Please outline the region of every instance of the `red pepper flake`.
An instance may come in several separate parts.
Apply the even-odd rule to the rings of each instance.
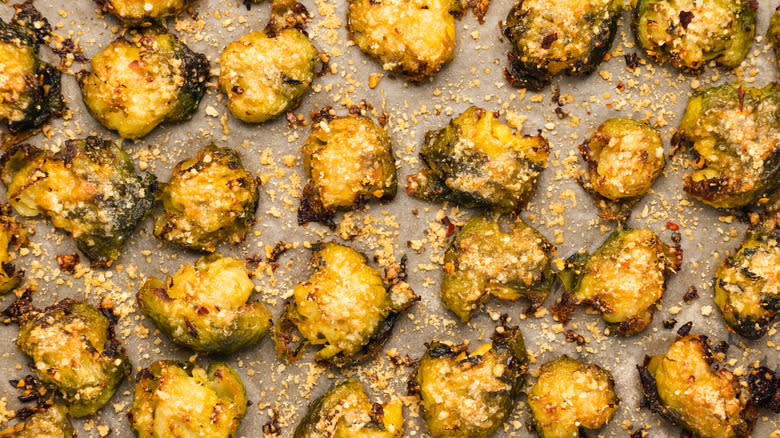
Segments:
[[[665,225],[667,229],[674,231],[678,231],[679,230],[679,226],[676,224],[670,221],[667,221]]]
[[[197,306],[196,311],[196,312],[198,315],[202,315],[209,314],[209,312],[207,308],[201,306]]]
[[[138,68],[140,64],[139,63],[137,60],[133,60],[133,61],[129,63],[129,67],[133,69],[134,69]]]
[[[541,45],[541,48],[546,50],[550,48],[554,42],[558,40],[558,34],[556,33],[552,33],[547,35],[543,38]]]
[[[456,227],[450,220],[446,215],[442,220],[441,218],[441,223],[446,226],[447,226],[447,230],[446,237],[448,237],[455,233]]]
[[[741,112],[742,111],[744,110],[744,100],[745,92],[741,84],[738,89],[739,107]]]
[[[694,14],[692,12],[688,11],[680,11],[679,16],[680,22],[683,28],[686,29],[693,19],[694,18]]]

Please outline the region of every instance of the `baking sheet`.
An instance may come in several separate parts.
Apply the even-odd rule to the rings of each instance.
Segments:
[[[289,128],[284,117],[262,125],[246,125],[231,117],[215,87],[215,75],[196,115],[188,122],[160,127],[140,142],[123,142],[137,164],[167,181],[173,165],[211,142],[240,149],[246,167],[265,178],[256,225],[243,245],[220,245],[220,253],[241,258],[262,254],[281,239],[297,245],[280,259],[280,268],[257,279],[257,298],[270,306],[278,318],[285,298],[296,284],[309,276],[307,243],[340,238],[383,263],[408,255],[410,283],[423,300],[400,319],[385,350],[419,359],[424,351],[424,342],[437,338],[454,342],[487,340],[501,312],[510,314],[513,325],[519,323],[534,361],[531,370],[564,354],[602,365],[613,373],[622,404],[613,421],[598,433],[604,436],[627,436],[631,431],[647,426],[650,436],[678,436],[681,432],[639,406],[640,390],[635,367],[646,354],[662,354],[676,334],[662,327],[662,320],[694,321],[694,332],[729,341],[733,368],[745,371],[754,360],[763,360],[773,369],[778,366],[777,330],[752,343],[728,333],[712,297],[711,279],[719,262],[741,242],[745,226],[725,213],[704,206],[682,193],[685,156],[672,159],[651,193],[636,206],[628,225],[649,227],[670,243],[667,220],[680,225],[685,255],[681,272],[673,276],[651,327],[635,337],[606,336],[599,316],[580,308],[569,325],[589,341],[582,347],[566,342],[561,328],[546,310],[524,320],[520,315],[527,303],[490,301],[468,326],[458,322],[441,306],[438,294],[445,215],[458,224],[477,212],[421,202],[400,191],[395,201],[337,217],[341,227],[335,233],[317,224],[298,227],[295,212],[303,179],[300,146],[310,131],[307,125]],[[302,1],[314,16],[309,31],[317,47],[331,55],[330,73],[318,79],[295,113],[304,115],[330,104],[340,112],[364,99],[379,112],[386,110],[402,183],[422,166],[416,156],[425,130],[438,128],[472,104],[501,112],[516,124],[526,116],[523,129],[529,135],[540,129],[550,141],[553,151],[535,198],[522,216],[552,241],[563,259],[580,248],[596,249],[615,225],[599,220],[593,203],[570,175],[581,163],[575,153],[577,145],[606,118],[628,116],[657,124],[664,134],[666,149],[692,88],[734,80],[735,74],[709,68],[697,78],[647,62],[635,73],[626,70],[623,53],[642,53],[634,47],[626,12],[610,58],[589,78],[556,78],[568,118],[557,117],[552,87],[537,94],[511,88],[502,77],[508,43],[500,38],[499,24],[512,4],[495,0],[482,26],[469,14],[457,22],[458,42],[455,60],[430,82],[415,86],[386,74],[375,89],[368,89],[368,75],[382,70],[349,42],[344,26],[346,2],[333,0]],[[105,292],[113,296],[123,316],[117,330],[125,341],[135,372],[158,359],[193,359],[205,367],[212,359],[175,347],[136,311],[134,295],[145,277],[170,274],[199,256],[155,241],[150,218],[144,221],[113,268],[91,271],[84,265],[75,277],[59,271],[54,255],[76,252],[72,240],[45,221],[23,220],[34,232],[31,249],[21,252],[16,264],[27,271],[27,281],[37,283],[36,305],[44,306],[69,296],[97,303]],[[359,377],[373,398],[385,400],[392,394],[404,394],[410,368],[392,366],[385,353],[356,366],[329,370],[311,363],[312,349],[300,361],[289,366],[276,358],[270,336],[257,345],[224,358],[242,375],[251,404],[236,436],[258,438],[273,409],[278,409],[283,436],[288,438],[310,402],[344,376]],[[190,13],[168,23],[193,50],[207,54],[216,76],[218,55],[227,43],[265,26],[271,6],[266,2],[247,10],[240,1],[200,0]],[[92,0],[35,2],[60,34],[75,37],[90,58],[115,37],[121,26],[111,17],[100,17]],[[55,149],[67,138],[96,134],[117,139],[87,115],[72,73],[62,79],[72,118],[53,121],[50,137],[38,135],[29,142]],[[94,417],[76,421],[80,436],[133,436],[125,416],[132,400],[133,379],[127,380],[109,405]],[[0,394],[10,410],[21,406],[7,381],[28,375],[27,359],[14,348],[17,326],[0,326]],[[762,86],[778,77],[773,55],[763,38],[759,37],[738,75],[753,86]],[[525,426],[529,416],[523,396],[499,437],[535,436]],[[413,398],[407,399],[405,436],[428,436]],[[764,410],[752,436],[765,437],[780,435],[780,424]],[[764,35],[774,5],[762,1],[757,34]],[[691,285],[698,288],[700,298],[687,305],[681,299]],[[12,14],[11,2],[2,1],[0,15],[7,20]],[[545,303],[548,308],[561,294],[556,289]],[[13,300],[8,295],[0,299],[3,308]]]

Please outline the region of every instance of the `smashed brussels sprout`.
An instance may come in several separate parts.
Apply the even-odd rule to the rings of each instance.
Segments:
[[[38,128],[53,115],[57,115],[65,108],[61,92],[61,74],[55,67],[44,62],[39,57],[39,48],[43,40],[36,31],[35,23],[41,24],[30,2],[16,6],[16,13],[9,24],[0,19],[0,121],[6,121],[9,132],[19,134]]]
[[[403,272],[388,272],[390,278],[384,281],[379,272],[370,266],[363,255],[351,248],[331,242],[318,244],[313,247],[312,265],[315,271],[308,280],[299,284],[293,291],[293,298],[278,321],[274,335],[278,354],[289,362],[298,360],[306,343],[323,346],[315,355],[315,360],[331,362],[340,365],[359,360],[376,353],[390,336],[397,316],[419,299],[404,280]],[[303,340],[293,333],[297,329]],[[292,343],[300,343],[295,348]]]
[[[95,0],[103,12],[112,14],[121,21],[128,24],[140,24],[152,21],[159,21],[172,16],[176,15],[192,4],[195,0]]]
[[[419,393],[424,411],[423,415],[431,435],[435,438],[485,438],[500,429],[513,410],[527,373],[528,359],[522,335],[517,327],[510,328],[500,327],[494,335],[492,344],[484,344],[468,355],[466,345],[450,346],[436,341],[429,345],[410,384],[411,389]]]
[[[0,295],[5,294],[15,289],[22,281],[24,277],[24,271],[17,269],[14,265],[10,263],[9,248],[17,248],[28,243],[26,230],[21,226],[10,216],[11,212],[11,208],[9,204],[0,204]]]
[[[653,183],[660,175],[665,165],[664,145],[660,133],[646,124],[628,119],[610,119],[605,122],[582,144],[578,148],[587,165],[587,172],[577,180],[593,198],[598,208],[603,212],[599,215],[604,219],[623,221],[630,216],[632,207],[649,191]]]
[[[23,420],[8,428],[0,430],[0,438],[72,438],[77,435],[67,415],[67,408],[60,405],[53,405],[49,407],[36,410],[33,414]]]
[[[164,211],[155,217],[154,235],[160,239],[187,248],[199,251],[213,252],[218,244],[225,241],[235,244],[241,243],[254,221],[259,198],[259,180],[243,167],[239,153],[232,149],[209,145],[198,153],[196,157],[182,161],[174,167],[171,178],[161,189],[160,197]]]
[[[142,138],[163,122],[176,122],[190,119],[197,109],[206,89],[206,82],[209,76],[209,63],[204,55],[193,52],[175,36],[162,27],[155,26],[139,29],[131,29],[114,41],[91,60],[91,71],[83,70],[77,76],[83,99],[88,110],[104,127],[116,131],[122,138],[135,139]]]
[[[507,78],[515,86],[535,90],[539,90],[550,84],[554,76],[563,73],[571,75],[585,75],[595,71],[611,47],[616,33],[618,22],[623,10],[623,0],[593,0],[589,2],[583,2],[576,0],[518,0],[508,14],[504,34],[510,41],[513,49],[509,56],[510,66],[506,71]]]
[[[213,353],[230,353],[259,341],[272,326],[271,313],[261,303],[247,303],[254,289],[254,284],[250,279],[243,261],[215,253],[199,259],[194,266],[183,265],[176,274],[162,281],[154,277],[148,279],[137,294],[139,308],[143,314],[153,320],[156,326],[175,343],[200,352]]]
[[[43,310],[36,309],[30,304],[31,295],[27,293],[12,305],[12,311],[20,325],[17,347],[31,359],[31,367],[41,381],[56,388],[68,405],[70,416],[79,417],[93,414],[107,404],[130,371],[130,364],[124,350],[114,333],[115,316],[110,308],[102,305],[98,308],[82,302],[66,299]]]
[[[221,362],[211,364],[207,371],[196,365],[163,360],[155,362],[138,373],[133,403],[128,418],[135,433],[140,438],[196,437],[201,438],[230,438],[234,436],[245,414],[248,402],[242,380],[230,365]]]
[[[528,403],[533,416],[534,427],[538,435],[543,438],[577,438],[585,435],[580,433],[581,429],[596,430],[608,423],[618,408],[620,401],[614,390],[614,380],[609,372],[596,365],[586,363],[565,357],[545,364],[541,367],[537,381],[528,394]]]
[[[646,357],[644,366],[638,366],[646,404],[652,411],[701,438],[748,438],[757,418],[757,411],[751,404],[746,390],[741,389],[739,381],[731,372],[724,368],[713,368],[715,359],[707,336],[686,335],[677,338],[663,356]]]
[[[576,254],[567,261],[565,268],[558,274],[566,291],[561,300],[553,309],[560,322],[567,322],[570,318],[569,314],[581,303],[587,304],[600,312],[603,320],[623,335],[635,334],[645,329],[652,321],[657,302],[661,299],[665,289],[666,279],[680,268],[682,261],[682,250],[667,245],[654,233],[646,228],[635,230],[620,225],[591,257],[583,253]]]
[[[319,52],[303,29],[303,25],[308,17],[308,11],[293,0],[274,0],[272,16],[269,24],[263,31],[254,31],[227,45],[221,55],[220,64],[219,88],[227,97],[227,106],[233,116],[247,123],[262,123],[296,107],[304,95],[310,88],[320,62]],[[288,14],[292,14],[292,24],[284,16]]]
[[[715,277],[715,301],[729,326],[739,334],[749,339],[758,339],[766,333],[780,310],[780,227],[771,231],[759,229],[754,229],[747,232],[745,239],[736,253],[726,258],[718,268]]]
[[[403,405],[400,399],[394,398],[384,404],[375,404],[370,401],[361,384],[355,380],[350,379],[334,386],[312,403],[308,411],[296,428],[292,438],[400,438],[403,433],[404,420],[402,409]]]
[[[780,7],[774,13],[770,21],[770,25],[767,34],[767,38],[770,43],[773,47],[776,58],[776,63],[780,69]]]
[[[687,108],[673,141],[678,144],[693,147],[696,159],[694,166],[697,170],[685,177],[684,188],[687,193],[705,203],[718,208],[733,208],[765,203],[769,194],[780,186],[780,85],[773,83],[762,89],[744,87],[737,84],[727,84],[717,87],[696,91],[688,101]]]
[[[323,111],[325,115],[313,121],[311,134],[302,146],[306,175],[309,180],[303,190],[298,216],[298,222],[301,226],[313,220],[331,225],[333,217],[337,210],[348,210],[372,200],[388,200],[395,197],[397,189],[397,179],[395,162],[389,137],[383,129],[367,116],[350,115],[341,117],[330,117],[327,111]]]
[[[156,187],[156,179],[151,173],[137,174],[130,158],[116,143],[95,137],[89,137],[83,140],[67,140],[62,150],[55,154],[37,148],[28,144],[17,145],[7,150],[0,160],[0,177],[7,188],[8,201],[20,215],[31,217],[41,214],[51,219],[54,226],[71,233],[78,247],[91,261],[94,266],[110,266],[119,256],[127,240],[153,204]]]
[[[468,322],[478,306],[492,295],[500,299],[515,300],[525,296],[531,304],[526,313],[531,313],[540,307],[549,293],[554,279],[551,264],[554,248],[545,237],[532,227],[521,220],[510,224],[507,232],[502,232],[498,222],[482,217],[476,217],[469,220],[457,234],[445,252],[444,261],[444,274],[440,291],[443,304],[464,322]]]
[[[709,61],[714,60],[720,65],[727,68],[735,68],[740,65],[752,46],[756,28],[756,9],[758,2],[750,0],[631,0],[633,8],[632,25],[637,44],[652,58],[659,62],[668,62],[677,68],[688,70],[697,70],[703,68]]]
[[[540,173],[546,167],[550,149],[547,140],[540,136],[523,136],[500,122],[496,113],[472,106],[454,120],[444,129],[426,133],[421,155],[428,168],[408,177],[407,194],[434,202],[447,200],[467,207],[491,209],[501,213],[521,210],[533,196]]]
[[[455,16],[462,14],[462,6],[460,0],[415,0],[411,1],[399,0],[348,0],[347,26],[351,38],[364,53],[382,65],[383,69],[400,74],[413,82],[420,82],[434,75],[454,58],[456,39]]]

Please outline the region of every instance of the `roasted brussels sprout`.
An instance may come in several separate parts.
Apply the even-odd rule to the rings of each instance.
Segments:
[[[128,24],[141,24],[145,22],[156,21],[162,20],[168,17],[176,15],[192,4],[195,0],[95,0],[103,12],[112,14],[121,21]]]
[[[684,188],[687,193],[705,203],[718,208],[734,208],[767,202],[770,194],[780,186],[780,103],[780,85],[773,83],[762,89],[744,87],[737,84],[728,84],[694,92],[688,102],[686,111],[673,141],[678,145],[693,146],[696,158],[694,166],[698,169],[685,177]]]
[[[312,403],[308,411],[296,428],[292,438],[398,438],[402,436],[404,423],[401,399],[395,398],[382,405],[371,403],[361,384],[355,380],[350,379],[334,386]]]
[[[512,411],[527,374],[528,359],[522,335],[517,327],[510,328],[500,327],[494,335],[492,344],[484,344],[468,355],[465,344],[453,347],[436,341],[429,345],[410,384],[411,388],[419,393],[424,411],[423,415],[432,436],[436,438],[486,438],[501,427]]]
[[[701,438],[748,438],[757,418],[757,410],[751,405],[747,392],[741,388],[738,380],[731,372],[724,368],[711,368],[715,360],[708,337],[699,335],[684,335],[677,338],[663,356],[646,357],[644,366],[638,366],[646,404],[652,411]]]
[[[190,119],[197,110],[201,99],[204,95],[209,74],[209,63],[204,55],[193,52],[175,36],[162,27],[155,26],[129,30],[113,42],[91,60],[91,71],[83,70],[77,76],[84,103],[93,117],[105,127],[117,132],[122,138],[135,139],[142,138],[163,122],[176,122]]]
[[[9,248],[17,248],[28,243],[26,230],[18,224],[10,215],[10,204],[0,204],[0,295],[5,294],[15,289],[21,282],[24,276],[24,271],[17,269],[14,265],[10,263]]]
[[[60,405],[53,405],[47,408],[38,409],[31,415],[13,426],[0,431],[0,438],[72,438],[77,435],[67,415],[67,409]]]
[[[510,67],[506,71],[506,76],[514,86],[535,90],[539,90],[550,84],[554,76],[563,73],[571,75],[585,75],[595,71],[610,49],[617,30],[618,20],[623,12],[623,0],[596,0],[584,3],[574,0],[518,0],[508,14],[504,34],[510,41],[513,49],[509,55]]]
[[[623,221],[630,216],[632,207],[649,191],[654,181],[661,173],[665,165],[664,145],[659,132],[646,124],[628,119],[610,119],[603,123],[578,149],[587,165],[587,174],[578,178],[578,182],[592,195],[597,206],[603,212],[599,215],[604,219]]]
[[[604,321],[623,335],[635,334],[645,329],[652,321],[656,303],[661,299],[665,289],[666,279],[680,268],[682,261],[682,249],[668,246],[654,233],[646,228],[635,230],[620,225],[591,257],[581,252],[569,258],[559,276],[566,291],[561,300],[554,308],[554,312],[560,321],[567,322],[570,318],[569,314],[580,304],[584,303],[599,311]]]
[[[232,149],[209,145],[198,153],[195,158],[184,160],[174,167],[170,180],[162,187],[160,196],[164,211],[155,217],[154,235],[158,238],[183,247],[200,251],[213,252],[221,241],[227,241],[234,244],[242,242],[254,221],[259,198],[259,180],[243,167],[239,153]]]
[[[156,179],[151,173],[137,174],[129,156],[115,143],[95,137],[89,137],[83,140],[66,140],[63,150],[55,154],[37,148],[28,144],[17,145],[7,150],[0,160],[0,178],[6,187],[9,202],[21,216],[34,216],[41,214],[50,218],[54,226],[71,233],[79,249],[86,254],[94,266],[109,266],[118,258],[127,239],[152,206],[156,188]]]
[[[532,227],[521,220],[509,225],[508,232],[502,232],[498,223],[483,217],[476,217],[469,220],[454,238],[444,254],[444,274],[440,291],[443,304],[464,322],[469,322],[475,309],[491,295],[502,299],[515,300],[525,296],[531,304],[527,312],[533,312],[541,306],[550,291],[554,277],[550,263],[555,249],[545,237]]]
[[[20,325],[17,347],[32,360],[31,367],[42,382],[55,388],[67,403],[71,417],[81,417],[95,413],[108,403],[130,370],[130,364],[124,350],[114,333],[115,317],[110,307],[102,304],[98,309],[83,302],[66,299],[43,310],[36,309],[31,303],[31,295],[28,291],[4,313],[13,315]]]
[[[139,308],[143,314],[153,320],[158,328],[175,343],[197,351],[209,353],[230,353],[259,341],[272,326],[271,312],[259,303],[247,303],[254,289],[254,284],[251,280],[242,261],[215,253],[199,259],[194,266],[184,264],[174,276],[167,278],[164,282],[154,277],[148,279],[137,294]]]
[[[543,136],[522,136],[498,120],[498,114],[473,106],[454,119],[444,129],[426,133],[421,155],[428,168],[408,177],[407,194],[431,201],[451,201],[467,207],[492,209],[498,212],[520,211],[533,196],[540,173],[546,167],[549,154],[549,144]]]
[[[364,53],[382,65],[383,69],[400,74],[413,82],[420,82],[434,75],[454,58],[456,39],[455,16],[462,14],[462,3],[457,0],[421,0],[417,1],[387,0],[378,1],[366,0],[351,0],[348,2],[347,27],[351,38]]]
[[[308,13],[304,7],[293,0],[274,0],[271,21],[263,31],[254,31],[227,45],[221,55],[220,64],[219,88],[227,97],[227,106],[233,116],[247,123],[262,123],[296,107],[305,93],[309,90],[320,62],[319,53],[299,23],[304,23]],[[298,27],[289,24],[284,14],[292,14],[292,21]]]
[[[0,121],[6,122],[9,132],[18,134],[38,128],[52,116],[57,115],[65,108],[61,92],[61,76],[59,70],[39,59],[39,48],[43,40],[36,32],[45,21],[40,21],[31,3],[20,5],[16,5],[16,13],[9,24],[0,19]]]
[[[533,415],[534,427],[538,435],[543,438],[560,438],[581,437],[580,429],[597,430],[608,423],[618,408],[620,401],[614,390],[614,380],[609,372],[596,365],[585,363],[565,356],[560,359],[546,363],[541,367],[538,379],[528,394],[528,403]]]
[[[780,7],[774,13],[770,21],[770,25],[767,34],[767,38],[772,46],[776,57],[776,63],[780,69]]]
[[[776,228],[772,231],[756,229],[748,231],[744,241],[736,253],[725,259],[718,268],[715,278],[715,301],[729,326],[739,334],[749,339],[758,339],[766,333],[780,309],[780,228]]]
[[[397,179],[395,162],[389,137],[383,129],[367,116],[350,115],[341,117],[329,117],[327,111],[323,111],[324,116],[316,118],[312,125],[312,131],[302,148],[306,173],[308,181],[303,190],[298,216],[298,224],[303,225],[312,221],[316,221],[332,225],[332,218],[338,210],[348,210],[373,199],[388,200],[395,197],[397,189]]]
[[[212,363],[206,370],[196,365],[163,360],[155,362],[138,373],[133,403],[128,416],[132,428],[139,438],[197,437],[202,438],[232,438],[245,414],[248,402],[242,380],[227,363]]]
[[[331,362],[339,365],[358,360],[376,353],[390,336],[397,316],[419,299],[404,280],[403,268],[389,270],[385,283],[379,272],[370,266],[363,255],[348,247],[331,242],[318,244],[313,247],[312,265],[315,271],[308,280],[299,284],[293,291],[293,298],[278,321],[274,335],[278,355],[291,362],[299,358],[306,343],[323,346],[315,355],[315,360]],[[304,339],[300,338],[292,332],[296,329]],[[297,346],[290,345],[297,342]]]
[[[688,70],[697,70],[704,67],[709,61],[714,60],[720,65],[727,68],[737,68],[747,55],[752,45],[756,28],[756,14],[757,2],[749,0],[631,0],[633,8],[632,25],[637,44],[652,58],[659,62],[668,62],[677,68]]]

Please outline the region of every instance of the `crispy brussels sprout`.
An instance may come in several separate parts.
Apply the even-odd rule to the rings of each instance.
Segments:
[[[0,438],[72,438],[77,435],[67,415],[67,408],[60,405],[53,405],[49,407],[37,410],[31,415],[13,426],[0,431]]]
[[[611,47],[616,33],[618,22],[623,10],[623,0],[595,0],[585,3],[575,0],[518,0],[508,14],[504,34],[511,42],[513,50],[509,53],[510,68],[506,71],[507,77],[514,86],[535,90],[539,90],[550,84],[554,76],[563,73],[571,75],[585,75],[595,71]]]
[[[566,291],[560,301],[553,309],[559,320],[566,322],[570,319],[569,315],[580,303],[584,303],[599,311],[604,321],[623,335],[635,334],[645,329],[652,321],[657,302],[661,299],[665,289],[666,279],[680,268],[682,261],[682,249],[665,245],[655,233],[645,228],[637,230],[619,226],[592,256],[582,253],[576,254],[567,261],[565,268],[558,274]]]
[[[534,420],[534,426],[538,435],[543,438],[567,438],[585,436],[580,434],[581,429],[595,430],[604,426],[613,416],[618,408],[620,401],[614,390],[614,380],[609,372],[596,365],[582,362],[565,357],[545,364],[541,367],[538,379],[528,394],[528,401]]]
[[[776,57],[776,63],[780,69],[780,8],[778,8],[772,16],[767,34],[767,38],[772,46],[774,50]]]
[[[200,251],[213,252],[219,243],[225,241],[235,244],[241,243],[254,221],[259,198],[259,180],[243,167],[239,153],[233,149],[216,147],[212,144],[200,151],[195,158],[184,160],[174,167],[170,180],[161,189],[161,200],[164,211],[155,217],[154,234],[159,239],[187,248]]]
[[[521,220],[509,225],[508,232],[502,232],[498,223],[483,217],[475,217],[468,221],[451,242],[444,255],[444,274],[440,291],[443,304],[464,322],[469,322],[475,309],[492,295],[501,299],[514,300],[525,297],[532,303],[527,312],[532,312],[540,307],[550,291],[554,277],[550,263],[555,249],[545,237],[532,227]]]
[[[292,438],[400,438],[403,433],[404,420],[401,400],[396,397],[384,404],[375,404],[370,401],[361,384],[355,380],[350,379],[332,387],[328,392],[324,394],[312,403],[308,411],[296,428]]]
[[[736,253],[725,259],[716,272],[715,281],[715,301],[729,326],[739,334],[749,339],[758,339],[766,333],[780,309],[780,227],[772,231],[757,229],[749,230],[744,241]]]
[[[40,26],[41,22],[36,17],[37,12],[25,3],[24,5],[16,5],[17,11],[11,22],[7,23],[0,19],[0,121],[6,121],[9,132],[16,134],[32,130],[39,127],[53,115],[57,115],[65,108],[61,93],[61,76],[59,70],[39,59],[39,48],[43,40],[36,32],[35,21]]]
[[[340,365],[358,360],[376,353],[390,336],[397,316],[419,299],[404,280],[403,267],[396,272],[389,271],[385,282],[379,272],[370,266],[363,255],[351,248],[331,242],[314,245],[312,263],[315,271],[308,280],[299,284],[293,291],[293,300],[288,305],[282,317],[278,320],[274,335],[279,356],[290,362],[299,359],[305,344],[322,345],[321,349],[315,354],[315,359]],[[300,339],[293,333],[296,329],[304,339]],[[299,345],[291,346],[296,341]]]
[[[424,417],[431,435],[435,438],[486,438],[500,428],[512,412],[527,373],[528,359],[522,335],[517,327],[510,328],[500,327],[494,335],[492,344],[484,344],[468,355],[465,344],[453,347],[436,341],[429,345],[409,386],[420,394]]]
[[[434,75],[454,58],[456,39],[455,16],[462,13],[461,1],[455,0],[418,0],[414,1],[392,0],[349,0],[348,4],[347,27],[351,38],[364,53],[382,65],[383,69],[400,74],[413,82],[420,82]]]
[[[138,373],[133,403],[128,416],[132,428],[139,438],[197,437],[202,438],[232,438],[245,414],[248,402],[242,380],[229,364],[219,362],[211,364],[207,371],[196,365],[163,360],[155,362]]]
[[[91,71],[83,70],[77,76],[83,99],[88,110],[104,127],[116,131],[122,138],[135,139],[142,138],[163,122],[176,122],[190,119],[197,110],[201,99],[204,95],[209,74],[209,63],[204,55],[192,52],[187,46],[162,27],[155,26],[139,29],[131,29],[114,41],[91,60]]]
[[[221,55],[220,64],[219,88],[227,97],[227,106],[233,116],[247,123],[262,123],[296,107],[305,93],[309,90],[317,69],[320,64],[319,52],[303,29],[304,17],[308,17],[308,13],[304,7],[292,0],[274,0],[271,21],[263,31],[254,31],[227,45]],[[298,27],[289,25],[286,14],[292,15],[292,21]]]
[[[139,24],[152,21],[158,21],[176,15],[192,4],[195,0],[95,0],[103,12],[112,14],[121,21],[128,24]]]
[[[341,117],[328,117],[327,111],[323,111],[326,115],[313,121],[311,134],[302,147],[306,175],[309,180],[303,190],[298,216],[298,222],[301,226],[313,220],[332,225],[332,218],[338,210],[350,209],[374,199],[387,200],[394,198],[397,190],[397,179],[395,162],[389,137],[383,129],[367,116],[350,115]]]
[[[697,335],[685,335],[677,338],[663,356],[646,357],[644,366],[638,366],[646,404],[652,411],[701,438],[748,438],[757,418],[757,410],[751,405],[747,392],[741,388],[738,380],[731,372],[724,368],[712,368],[715,361],[708,337]]]
[[[520,211],[533,196],[540,173],[546,167],[549,154],[549,144],[543,136],[522,136],[498,120],[498,114],[473,106],[454,119],[444,129],[426,133],[421,155],[428,168],[408,177],[407,194],[431,201],[451,201],[467,207],[492,209],[498,212]]]
[[[688,70],[697,70],[703,68],[712,59],[725,68],[737,68],[747,55],[752,45],[756,29],[756,12],[757,2],[749,0],[631,0],[633,8],[632,25],[637,44],[652,58],[659,62],[668,62],[677,68]]]
[[[41,381],[56,388],[68,405],[70,416],[81,417],[95,413],[108,403],[130,370],[130,364],[124,350],[114,333],[115,316],[109,307],[102,305],[98,308],[82,302],[66,299],[43,310],[36,309],[30,304],[31,294],[27,293],[11,306],[20,325],[17,347],[31,359],[31,367]]]
[[[110,266],[120,255],[123,247],[130,235],[151,207],[155,195],[156,179],[152,174],[146,173],[139,175],[128,155],[115,143],[95,137],[89,137],[83,140],[66,140],[63,150],[55,154],[37,148],[28,144],[17,145],[8,150],[0,160],[0,178],[6,187],[9,202],[20,215],[31,217],[41,214],[50,218],[54,226],[71,233],[78,247],[92,262],[93,266]]]
[[[734,208],[767,202],[767,198],[780,184],[780,108],[780,85],[773,83],[762,89],[746,88],[736,84],[728,84],[695,92],[688,102],[686,111],[673,141],[678,145],[692,146],[696,155],[695,171],[685,177],[684,188],[687,193],[705,203],[718,208]]]
[[[14,265],[10,263],[9,248],[17,248],[28,243],[26,230],[18,224],[10,215],[10,204],[0,204],[0,295],[5,294],[15,289],[21,282],[24,277],[24,271],[17,269]]]
[[[602,211],[600,215],[603,219],[623,221],[630,216],[632,207],[649,191],[654,181],[661,173],[665,165],[664,145],[659,132],[646,124],[628,119],[610,119],[603,123],[578,149],[587,165],[587,174],[578,178],[578,182],[592,195],[596,204]]]
[[[174,276],[167,278],[164,282],[154,277],[149,278],[136,295],[141,312],[155,322],[156,326],[175,343],[197,351],[211,353],[230,353],[259,341],[272,326],[271,313],[261,303],[246,303],[255,288],[242,261],[215,253],[199,259],[194,266],[184,264]]]

